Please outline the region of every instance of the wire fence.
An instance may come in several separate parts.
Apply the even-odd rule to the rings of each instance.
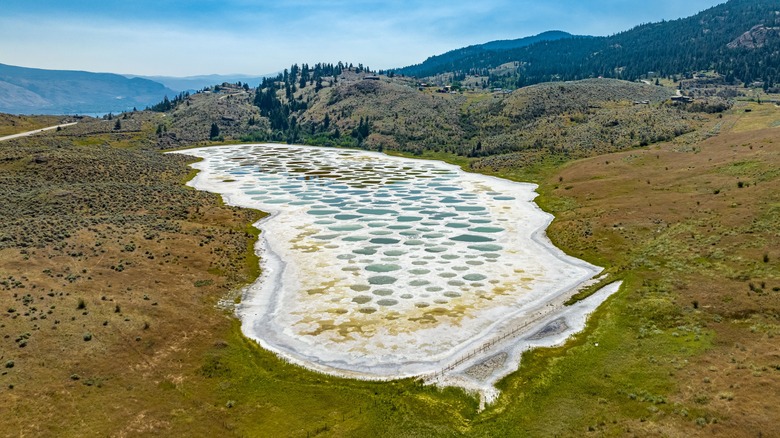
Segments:
[[[564,300],[560,299],[553,304],[549,304],[544,311],[539,311],[531,318],[527,319],[510,330],[482,344],[477,348],[462,356],[442,369],[428,374],[421,377],[425,380],[434,380],[445,375],[447,373],[456,369],[465,363],[478,356],[484,355],[495,346],[510,338],[517,337],[520,333],[526,331],[531,326],[538,323],[541,319],[550,314],[553,310],[558,308],[563,305]]]

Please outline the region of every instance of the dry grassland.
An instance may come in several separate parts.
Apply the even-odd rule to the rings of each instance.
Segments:
[[[564,347],[527,353],[520,370],[501,382],[502,395],[495,405],[478,414],[476,400],[463,392],[425,387],[409,380],[386,383],[359,382],[318,375],[284,363],[241,336],[236,322],[217,302],[257,275],[257,262],[248,250],[255,237],[248,226],[259,213],[226,207],[214,196],[185,188],[182,183],[191,176],[184,157],[157,153],[156,129],[167,121],[151,113],[132,115],[115,131],[112,121],[95,121],[35,137],[0,144],[0,259],[0,436],[19,436],[713,436],[734,437],[779,436],[780,354],[777,345],[780,293],[780,137],[776,128],[780,113],[772,104],[742,103],[723,117],[705,116],[705,127],[674,141],[576,161],[527,171],[506,167],[495,171],[506,176],[529,175],[540,183],[540,205],[557,216],[549,231],[550,238],[571,254],[605,266],[615,278],[624,278],[626,287],[599,310],[587,329]],[[459,156],[457,163],[468,167],[469,160]],[[0,131],[14,129],[2,120]],[[440,152],[426,157],[453,158]]]
[[[2,136],[11,135],[34,130],[56,125],[62,123],[63,117],[61,116],[21,116],[6,114],[0,114],[0,137]]]
[[[725,118],[725,125],[735,127],[692,147],[674,143],[583,160],[566,167],[552,179],[546,198],[558,200],[549,206],[557,217],[549,232],[555,241],[572,253],[609,266],[618,275],[631,275],[629,284],[645,296],[652,296],[656,309],[645,309],[642,323],[656,325],[658,330],[675,330],[686,313],[702,330],[713,333],[713,344],[673,376],[679,385],[670,400],[700,409],[698,424],[670,417],[639,430],[665,436],[706,435],[711,436],[774,436],[780,433],[777,405],[780,401],[780,354],[777,338],[780,334],[780,134],[773,128],[765,128],[767,121],[780,122],[780,108],[750,104],[754,118],[741,107]]]
[[[247,250],[253,238],[247,227],[258,214],[223,206],[217,197],[182,187],[189,172],[182,157],[78,145],[65,136],[52,135],[9,142],[2,147],[3,198],[12,208],[4,210],[0,238],[0,361],[0,409],[3,419],[2,436],[101,436],[165,430],[171,416],[188,417],[210,427],[208,403],[175,390],[200,377],[194,372],[201,364],[205,353],[219,341],[219,333],[232,332],[232,322],[225,312],[215,308],[218,299],[256,275],[255,259],[247,260]],[[138,140],[128,136],[118,143]]]

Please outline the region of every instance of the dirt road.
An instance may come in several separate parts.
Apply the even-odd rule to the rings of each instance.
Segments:
[[[64,127],[71,126],[77,124],[77,122],[73,122],[71,123],[67,123],[53,126],[49,127],[21,133],[0,137],[0,141],[4,141],[8,140],[32,135],[46,131]]]

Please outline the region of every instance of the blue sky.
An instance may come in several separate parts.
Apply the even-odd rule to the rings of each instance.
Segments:
[[[175,76],[242,73],[261,74],[276,72],[292,64],[341,61],[365,64],[376,70],[419,63],[429,56],[464,46],[500,39],[514,39],[550,30],[563,30],[574,34],[607,35],[626,30],[638,24],[689,16],[726,0],[514,0],[387,1],[365,0],[276,0],[139,0],[117,1],[93,0],[3,0],[0,9],[0,63],[42,68]]]

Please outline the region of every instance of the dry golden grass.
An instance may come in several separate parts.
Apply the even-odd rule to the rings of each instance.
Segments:
[[[780,126],[780,106],[765,101],[764,103],[759,104],[756,102],[739,102],[735,109],[739,112],[733,130],[735,132],[744,132],[767,128],[771,128]]]
[[[60,116],[19,116],[0,113],[0,136],[5,136],[52,126],[62,123],[64,117]]]
[[[567,167],[549,181],[549,198],[560,199],[553,207],[556,218],[549,232],[554,240],[572,253],[615,267],[615,271],[638,273],[644,281],[668,285],[662,306],[693,310],[704,330],[711,330],[715,337],[712,347],[673,375],[679,386],[672,401],[698,409],[695,420],[669,416],[653,424],[635,422],[631,428],[645,433],[672,436],[775,436],[780,434],[780,414],[776,407],[780,401],[780,354],[777,348],[780,307],[780,195],[780,131],[775,129],[743,130],[780,120],[780,113],[758,110],[755,118],[736,109],[736,115],[727,116],[724,125],[736,128],[691,147],[670,144],[582,160]]]
[[[55,134],[9,143],[0,171],[17,213],[3,211],[0,258],[0,413],[3,418],[2,436],[122,436],[170,429],[175,410],[208,420],[212,408],[200,398],[176,389],[207,379],[195,372],[217,342],[235,331],[231,320],[215,303],[225,294],[254,277],[257,268],[246,264],[248,246],[253,238],[246,226],[258,217],[256,213],[224,206],[217,196],[181,189],[182,179],[189,173],[182,158],[90,146],[82,140],[70,143],[63,130],[62,136]],[[20,224],[53,224],[54,234],[36,225],[18,229],[15,214],[27,215]],[[204,432],[216,426],[206,420],[191,430]],[[122,134],[99,134],[100,144]],[[117,143],[129,146],[133,138],[127,137]],[[13,233],[25,233],[27,238],[19,239]]]
[[[249,218],[224,207],[212,206],[206,218],[184,221],[179,233],[162,232],[152,240],[146,240],[142,234],[95,226],[96,232],[82,231],[68,240],[65,250],[35,249],[22,254],[14,248],[0,251],[3,278],[17,278],[21,283],[2,293],[2,332],[11,336],[3,340],[3,363],[13,359],[14,365],[2,379],[3,387],[0,392],[5,434],[42,436],[122,434],[121,428],[160,430],[174,407],[184,410],[197,408],[199,415],[207,414],[198,403],[164,388],[189,384],[206,351],[218,340],[214,335],[231,329],[230,319],[214,306],[219,297],[237,284],[234,272],[217,267],[224,255],[214,251],[224,245],[235,245],[232,233],[243,228]],[[124,248],[128,240],[139,243],[131,253]],[[14,339],[29,334],[24,348]],[[204,231],[215,236],[203,247]],[[95,242],[101,242],[99,253],[92,253]],[[29,306],[18,300],[29,294]],[[67,254],[73,252],[84,252],[79,258]],[[79,278],[68,280],[73,273]]]

